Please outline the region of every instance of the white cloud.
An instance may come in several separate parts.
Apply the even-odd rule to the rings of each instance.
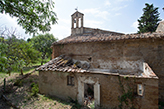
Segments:
[[[134,23],[130,26],[136,29],[137,31],[138,27],[138,21],[134,21],[136,22],[132,22]]]
[[[92,8],[88,9],[80,10],[82,12],[86,14],[92,14],[96,17],[101,17],[99,18],[107,19],[107,16],[111,14],[108,13],[108,11],[102,11],[98,8]]]
[[[114,2],[115,4],[119,4],[125,2],[127,3],[128,2],[133,0],[115,0]]]
[[[105,6],[110,6],[112,4],[108,1],[105,1]]]
[[[15,31],[17,33],[15,34],[19,36],[19,38],[23,38],[26,39],[30,37],[31,37],[29,34],[25,34],[25,30],[20,26],[17,24],[17,22],[16,18],[12,17],[14,18],[11,17],[7,14],[8,15],[4,14],[0,14],[0,24],[1,28],[5,28],[6,27],[12,34],[12,31]]]
[[[69,25],[71,24],[71,20],[69,19],[63,19],[61,17],[58,21],[59,23],[63,23]]]
[[[64,38],[70,35],[71,33],[71,20],[69,17],[68,19],[64,18],[60,18],[58,21],[58,24],[52,25],[52,28],[50,32],[52,34],[59,39],[59,40]]]
[[[85,27],[98,28],[100,28],[103,23],[104,22],[93,20],[88,20],[88,19],[84,21]]]
[[[118,2],[122,2],[129,1],[133,1],[131,0],[115,0]]]
[[[118,16],[122,14],[120,13],[115,13],[114,16]]]
[[[61,25],[63,24],[58,25],[60,24],[55,24],[54,26],[53,24],[51,31],[49,32],[55,36],[55,37],[59,39],[59,40],[64,38],[70,35],[71,33],[71,26],[67,25]]]
[[[112,10],[114,11],[118,11],[122,9],[127,7],[129,5],[123,5],[125,6],[121,6],[117,7],[119,6],[113,8]]]

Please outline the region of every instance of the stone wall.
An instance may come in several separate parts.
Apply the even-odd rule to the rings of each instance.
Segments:
[[[107,76],[101,77],[100,81],[101,85],[101,89],[100,93],[101,97],[100,96],[101,101],[101,105],[104,107],[109,108],[117,108],[120,106],[124,109],[128,109],[133,106],[137,109],[147,109],[151,108],[156,109],[158,108],[158,79],[154,79],[138,78],[133,78],[114,76],[108,75],[110,76]],[[128,102],[127,106],[124,101],[126,100],[122,100],[122,107],[120,104],[121,104],[121,100],[120,102],[118,99],[126,95],[124,94],[130,94],[132,91],[132,98],[131,100],[127,98]],[[143,96],[141,96],[137,95],[137,84],[142,84],[144,87],[144,92]],[[123,88],[126,91],[124,92],[123,93]]]
[[[69,74],[69,73],[53,72],[49,71],[43,72],[45,71],[40,71],[39,74],[39,87],[40,93],[48,94],[49,95],[56,96],[64,100],[65,100],[69,99],[67,98],[70,97],[75,100],[77,95],[76,94],[75,92],[77,92],[77,86],[75,82],[75,86],[68,86],[67,83],[67,77]]]
[[[164,101],[164,66],[163,68],[164,64],[164,39],[160,39],[156,38],[157,39],[148,39],[124,40],[109,42],[97,42],[77,43],[72,43],[64,45],[54,45],[53,50],[54,48],[55,54],[54,52],[54,57],[56,57],[62,54],[70,55],[72,58],[80,60],[88,61],[91,65],[92,68],[95,68],[108,69],[108,66],[102,66],[102,63],[106,63],[113,62],[111,63],[115,64],[116,60],[129,61],[135,61],[142,60],[146,62],[147,62],[154,72],[155,73],[156,73],[159,78],[159,99]],[[117,65],[115,68],[117,69]]]
[[[93,86],[96,88],[96,87],[95,83],[100,85],[100,106],[104,108],[112,108],[119,109],[119,105],[120,106],[125,109],[127,109],[133,106],[137,109],[147,109],[151,108],[156,109],[158,108],[158,79],[141,78],[127,77],[116,75],[109,75],[88,73],[82,74],[77,73],[71,74],[74,76],[75,80],[75,85],[73,86],[67,86],[67,80],[66,76],[70,74],[69,73],[59,72],[51,72],[46,71],[44,72],[39,72],[39,88],[41,93],[43,93],[56,96],[65,100],[67,100],[68,96],[74,99],[78,99],[78,101],[82,101],[79,103],[83,104],[83,98],[84,94],[82,89],[84,89],[84,85],[81,84],[86,83],[91,83],[95,85]],[[129,94],[132,93],[132,99],[127,98],[128,102],[127,106],[124,101],[126,101],[122,99],[122,105],[120,105],[121,101],[117,100],[126,94]],[[137,84],[141,84],[143,85],[144,91],[143,96],[141,96],[137,95]],[[95,91],[95,100],[97,100],[99,96],[96,96],[98,91],[96,90]],[[125,92],[122,91],[125,90]]]
[[[71,33],[72,37],[74,35],[79,35],[83,34],[84,28],[82,27],[78,27],[80,28],[71,28]]]

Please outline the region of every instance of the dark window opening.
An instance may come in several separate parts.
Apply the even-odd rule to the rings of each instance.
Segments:
[[[84,104],[85,106],[90,105],[93,103],[94,103],[94,85],[92,84],[84,84]]]
[[[87,59],[90,61],[93,59],[90,57]]]
[[[67,85],[75,86],[74,85],[74,77],[72,76],[67,76]]]

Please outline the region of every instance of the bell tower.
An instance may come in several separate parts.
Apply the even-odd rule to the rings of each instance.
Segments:
[[[83,34],[83,30],[84,32],[83,27],[83,16],[85,15],[77,11],[75,13],[71,15],[72,19],[72,24],[71,31],[71,35],[78,35]]]

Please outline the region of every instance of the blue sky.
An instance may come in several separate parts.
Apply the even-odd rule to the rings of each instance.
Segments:
[[[58,24],[53,25],[51,30],[50,33],[52,33],[56,38],[61,39],[66,37],[70,35],[71,33],[71,15],[75,12],[75,8],[78,7],[78,11],[84,14],[84,26],[86,27],[97,28],[106,30],[119,32],[127,34],[134,33],[138,32],[137,31],[138,24],[137,19],[139,19],[143,13],[142,9],[145,7],[145,3],[153,4],[155,8],[156,7],[159,7],[158,11],[159,11],[161,20],[162,19],[164,19],[164,12],[162,9],[164,6],[164,0],[54,0],[55,4],[55,5],[54,11],[56,12],[58,19]],[[0,14],[0,25],[1,27],[5,27],[5,26],[11,29],[12,27],[12,29],[16,28],[17,32],[23,37],[26,37],[26,39],[33,36],[24,33],[24,31],[21,27],[17,25],[16,18],[12,18],[8,15]]]

